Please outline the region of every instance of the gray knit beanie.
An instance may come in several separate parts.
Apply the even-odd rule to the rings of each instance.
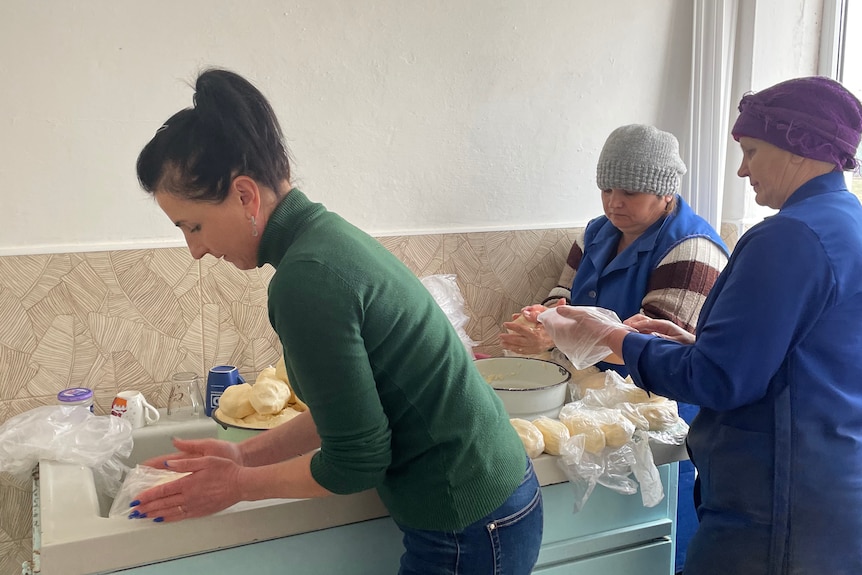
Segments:
[[[607,139],[601,152],[597,167],[597,183],[600,190],[621,189],[628,191],[650,193],[662,196],[671,195],[679,192],[681,176],[688,171],[679,154],[679,146],[677,138],[672,134],[647,125],[634,124],[620,127],[614,130]]]

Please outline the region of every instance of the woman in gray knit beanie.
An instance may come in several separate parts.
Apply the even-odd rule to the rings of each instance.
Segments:
[[[599,157],[596,182],[601,192],[604,215],[591,221],[572,247],[558,283],[542,303],[525,308],[504,325],[506,332],[500,335],[502,346],[509,353],[550,359],[571,366],[535,317],[546,309],[561,304],[597,306],[613,310],[622,319],[640,313],[656,318],[666,319],[693,333],[705,297],[727,262],[728,250],[717,232],[691,209],[678,193],[686,167],[679,154],[679,143],[674,135],[647,125],[635,124],[618,127],[609,135]],[[676,565],[679,570],[684,563],[687,543],[698,526],[693,501],[694,469],[690,462],[680,462]],[[625,376],[627,372],[618,357],[596,365],[599,370],[613,369]],[[680,413],[689,424],[697,412],[696,407],[679,403]]]
[[[605,215],[622,233],[617,249],[618,253],[633,242],[647,229],[675,207],[675,200],[680,187],[681,178],[686,172],[686,167],[679,154],[678,139],[672,134],[647,125],[633,124],[616,128],[607,139],[600,155],[597,167],[597,184],[602,193],[602,198]]]
[[[862,203],[848,188],[845,172],[855,170],[862,134],[862,102],[842,84],[830,78],[813,76],[790,79],[742,97],[731,133],[742,150],[737,176],[748,179],[758,204],[778,210],[740,236],[732,258],[707,297],[694,336],[665,321],[642,317],[627,318],[625,327],[594,321],[583,308],[561,307],[555,313],[582,337],[623,355],[634,383],[645,391],[703,406],[687,434],[688,453],[698,469],[699,526],[689,545],[685,573],[701,575],[859,575],[862,571],[862,386],[858,383],[862,367]]]
[[[671,196],[677,193],[680,187],[680,178],[687,172],[686,167],[679,153],[679,145],[676,137],[672,134],[647,125],[633,124],[617,128],[608,137],[601,152],[597,167],[597,182],[599,189],[623,189],[632,192],[641,192],[654,194],[660,196]]]

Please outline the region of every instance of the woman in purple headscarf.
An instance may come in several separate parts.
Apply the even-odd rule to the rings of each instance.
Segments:
[[[687,443],[700,478],[699,528],[688,549],[686,575],[734,574],[855,575],[862,573],[862,205],[846,188],[843,171],[857,167],[856,153],[862,131],[862,103],[838,83],[820,76],[785,81],[742,99],[732,133],[744,152],[738,176],[749,178],[759,204],[780,210],[743,235],[704,304],[694,336],[665,321],[636,316],[625,321],[636,333],[594,318],[587,310],[571,307],[557,308],[559,314],[576,321],[565,323],[564,330],[588,330],[622,357],[638,387],[702,407],[691,428]]]

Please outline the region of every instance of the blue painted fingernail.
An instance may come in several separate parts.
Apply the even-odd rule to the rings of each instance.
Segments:
[[[128,516],[129,519],[132,519],[140,517],[141,513],[137,510],[133,510]]]
[[[164,518],[162,517],[157,517],[152,521],[159,523],[164,521]]]
[[[139,518],[146,518],[148,517],[146,513],[141,513],[139,516]]]
[[[166,459],[164,462],[164,466],[167,467],[169,467],[170,466],[168,461]]]
[[[141,504],[139,500],[133,500],[129,505],[130,507],[134,507]]]

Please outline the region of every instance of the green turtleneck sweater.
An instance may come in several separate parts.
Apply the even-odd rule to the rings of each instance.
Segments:
[[[416,529],[458,531],[499,507],[521,483],[526,465],[525,451],[499,399],[480,375],[448,319],[419,279],[399,260],[374,239],[294,188],[275,208],[262,235],[258,265],[272,264],[277,270],[269,286],[269,317],[283,346],[289,379],[297,395],[309,405],[322,445],[310,464],[315,481],[333,493],[347,494],[375,487],[394,520]]]

